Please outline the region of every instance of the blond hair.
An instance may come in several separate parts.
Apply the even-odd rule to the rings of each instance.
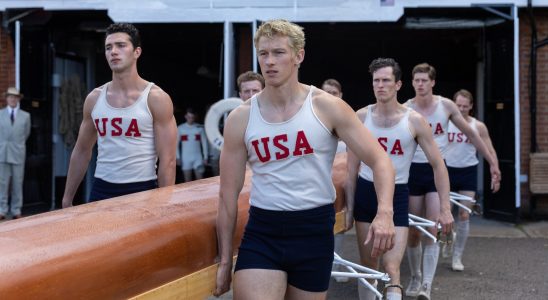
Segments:
[[[296,53],[305,47],[305,37],[303,27],[282,19],[276,20],[270,20],[263,23],[257,30],[254,39],[254,44],[256,48],[257,48],[260,37],[265,37],[272,38],[276,36],[287,36],[289,40],[289,45],[294,52]]]

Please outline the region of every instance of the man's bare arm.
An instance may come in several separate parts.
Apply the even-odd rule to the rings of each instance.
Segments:
[[[450,198],[449,200],[450,186],[448,172],[438,147],[433,138],[431,130],[425,119],[420,114],[413,112],[410,118],[410,122],[415,132],[417,141],[423,150],[427,158],[433,169],[435,185],[439,195],[440,203],[440,217],[438,221],[442,226],[442,230],[444,234],[448,234],[451,232],[454,220],[451,213]]]
[[[395,172],[390,159],[378,142],[359,120],[350,106],[340,99],[322,91],[322,95],[316,97],[316,102],[320,116],[346,144],[348,149],[354,153],[357,157],[372,169],[375,180],[374,184],[377,195],[378,203],[377,214],[370,227],[370,229],[366,243],[372,238],[373,242],[372,256],[376,257],[393,248],[395,231],[393,220],[393,198],[395,183]]]
[[[91,114],[94,106],[100,93],[100,89],[94,89],[87,97],[84,103],[83,118],[76,143],[71,155],[63,199],[62,200],[62,207],[64,208],[72,206],[74,196],[87,170],[91,156],[93,151],[93,147],[97,139],[97,133]]]
[[[360,165],[360,161],[358,157],[349,149],[347,149],[347,174],[346,181],[344,187],[345,193],[346,207],[345,230],[350,230],[353,225],[353,214],[356,184],[356,180],[359,172]],[[365,109],[360,109],[357,113],[358,118],[362,121],[365,119],[365,115],[366,113]]]
[[[489,134],[488,130],[484,123],[476,119],[478,132],[481,138],[484,142],[492,156],[493,156],[495,160],[497,165],[498,165],[498,157],[491,140]],[[491,189],[493,192],[497,192],[500,188],[500,184],[501,178],[498,179],[500,180],[492,180],[491,183]]]
[[[153,117],[155,146],[159,161],[158,172],[158,183],[159,187],[171,186],[175,184],[175,170],[176,160],[177,138],[177,128],[175,119],[173,115],[173,105],[169,95],[157,87],[153,87],[149,95],[149,106]]]
[[[443,100],[444,107],[448,110],[450,114],[449,118],[453,124],[465,134],[476,148],[481,155],[483,155],[488,162],[490,166],[490,171],[492,179],[500,181],[501,176],[497,160],[492,156],[487,147],[483,141],[477,133],[471,128],[458,109],[456,105],[452,101],[448,99]]]
[[[244,135],[247,123],[249,111],[249,107],[244,108],[240,107],[231,112],[227,119],[224,132],[224,143],[220,158],[220,182],[219,203],[217,221],[217,237],[218,241],[220,258],[219,267],[217,274],[216,288],[214,295],[219,296],[226,292],[230,289],[233,249],[232,245],[235,228],[237,220],[238,204],[238,198],[244,183],[247,158],[247,151],[244,141]]]

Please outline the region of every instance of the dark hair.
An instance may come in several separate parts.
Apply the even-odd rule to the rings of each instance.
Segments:
[[[323,82],[322,86],[324,85],[328,85],[336,87],[339,91],[340,92],[342,92],[342,87],[340,83],[335,79],[328,79]]]
[[[140,36],[139,31],[133,24],[127,23],[116,23],[109,25],[106,30],[105,39],[109,35],[120,32],[128,34],[130,38],[130,42],[131,42],[134,48],[141,47],[141,40]]]
[[[427,73],[431,81],[436,79],[436,72],[435,68],[427,63],[422,63],[415,66],[412,71],[412,76],[414,79],[414,75],[417,73]]]
[[[373,73],[382,68],[387,67],[392,67],[394,77],[396,82],[400,81],[402,76],[402,72],[400,67],[399,65],[394,59],[390,58],[378,58],[373,60],[369,66],[369,71],[373,76]]]
[[[241,85],[243,82],[254,81],[259,81],[264,89],[265,85],[265,81],[262,75],[258,73],[252,71],[248,71],[243,73],[238,76],[237,81],[238,90],[241,90]]]

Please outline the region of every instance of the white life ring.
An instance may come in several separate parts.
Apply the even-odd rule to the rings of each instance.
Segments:
[[[227,113],[236,108],[244,102],[240,98],[232,97],[233,98],[222,99],[217,102],[210,107],[206,114],[204,124],[206,135],[210,143],[215,147],[220,150],[221,150],[224,140],[222,135],[219,130],[219,122],[222,117]]]

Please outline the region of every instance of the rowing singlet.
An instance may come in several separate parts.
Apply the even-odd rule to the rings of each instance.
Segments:
[[[203,125],[198,123],[194,123],[190,125],[186,122],[178,126],[178,133],[179,139],[178,144],[177,153],[176,157],[185,161],[203,161],[204,159],[208,159],[208,146],[207,139]]]
[[[433,113],[427,116],[423,116],[431,127],[434,139],[441,153],[444,159],[446,154],[448,144],[447,135],[448,128],[449,118],[443,107],[442,101],[441,97],[438,96],[436,107]],[[428,163],[428,159],[419,144],[416,150],[415,155],[412,161],[414,163]],[[409,108],[415,109],[416,105],[412,99],[406,103]]]
[[[279,123],[270,123],[263,119],[260,112],[257,96],[251,97],[251,106],[249,120],[244,137],[248,153],[248,160],[252,170],[252,183],[250,199],[250,205],[264,209],[282,211],[306,210],[333,203],[335,199],[335,189],[332,182],[332,168],[338,140],[319,119],[314,111],[312,103],[312,93],[315,87],[311,86],[307,97],[299,111],[287,121]]]
[[[477,165],[479,162],[476,155],[477,150],[468,137],[463,133],[450,121],[448,132],[448,140],[449,144],[448,149],[446,156],[446,162],[447,166],[451,167],[460,168],[468,167]],[[477,119],[470,117],[471,121],[469,123],[470,127],[477,133]]]
[[[374,124],[370,104],[367,108],[367,112],[364,124],[378,141],[389,156],[392,162],[396,175],[395,184],[406,184],[408,181],[411,162],[417,147],[417,143],[409,128],[409,115],[411,110],[409,107],[397,124],[389,128],[379,127]],[[359,176],[371,182],[374,181],[372,169],[361,161]]]
[[[97,131],[98,156],[95,177],[99,178],[111,183],[126,183],[147,181],[156,179],[156,167],[157,155],[154,142],[153,125],[153,118],[148,106],[148,96],[153,83],[150,81],[135,103],[125,108],[115,108],[108,104],[106,96],[110,83],[104,85],[91,114],[94,123]]]

